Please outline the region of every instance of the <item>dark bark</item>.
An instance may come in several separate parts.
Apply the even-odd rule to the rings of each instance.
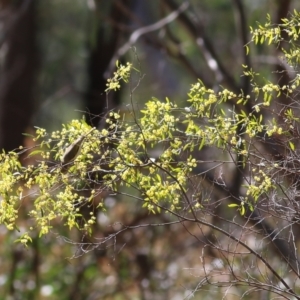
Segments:
[[[26,0],[22,1],[16,1],[6,6],[2,12],[4,33],[4,39],[1,46],[7,49],[1,73],[0,82],[0,149],[7,151],[13,150],[22,144],[23,140],[23,135],[30,123],[34,108],[34,91],[36,80],[36,74],[38,63],[38,53],[36,41],[36,33],[37,29],[36,18],[36,0]]]
[[[90,51],[90,55],[88,65],[88,72],[89,82],[85,102],[85,109],[87,112],[87,121],[93,126],[98,126],[101,119],[106,112],[119,104],[119,97],[117,93],[112,93],[108,96],[105,92],[107,79],[105,75],[110,62],[116,51],[119,45],[120,40],[124,33],[124,29],[128,21],[128,17],[122,10],[118,4],[119,1],[113,1],[109,6],[109,20],[111,24],[107,24],[108,21],[103,18],[99,17],[97,24],[98,24],[97,33]],[[134,3],[132,0],[122,1],[122,4],[127,6],[130,10]],[[97,12],[99,16],[103,15],[103,3],[101,1]],[[100,9],[102,13],[100,14]]]

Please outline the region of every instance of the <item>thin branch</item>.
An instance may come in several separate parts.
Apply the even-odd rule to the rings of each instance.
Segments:
[[[132,33],[127,43],[126,43],[120,48],[118,50],[112,58],[110,62],[107,70],[105,73],[105,77],[108,78],[110,77],[112,73],[115,66],[115,62],[129,50],[137,41],[140,37],[148,33],[159,30],[168,24],[172,22],[184,11],[188,8],[189,4],[186,0],[183,4],[182,4],[166,17],[153,24],[139,28]]]
[[[144,35],[144,38],[150,45],[159,50],[164,51],[171,57],[175,59],[180,62],[183,66],[192,76],[196,78],[200,78],[206,86],[209,86],[209,83],[205,81],[202,74],[195,68],[195,64],[191,63],[181,49],[180,45],[181,41],[176,38],[169,29],[169,26],[166,26],[166,31],[167,35],[172,43],[171,47],[165,40],[165,38],[158,38],[153,35]],[[120,10],[134,22],[135,22],[140,26],[145,26],[140,18],[130,10],[121,2],[117,0],[116,5]],[[173,50],[176,46],[175,51]]]
[[[237,17],[237,26],[236,26],[240,33],[242,45],[244,46],[249,42],[248,39],[248,31],[247,20],[245,12],[244,5],[241,0],[233,0],[234,5],[235,5]],[[245,95],[249,94],[251,86],[250,83],[250,77],[248,76],[243,76],[242,79],[242,84],[241,88],[243,91]],[[245,50],[243,46],[241,50],[242,51],[243,59],[243,64],[249,66],[247,67],[251,68],[251,64],[250,55],[247,55],[246,51]]]
[[[217,54],[212,43],[209,38],[205,34],[204,27],[201,23],[194,24],[189,17],[185,14],[181,14],[178,19],[184,26],[195,40],[197,44],[201,50],[205,58],[209,68],[214,72],[216,79],[218,83],[224,79],[230,88],[234,90],[238,94],[240,90],[234,79],[223,64]],[[166,4],[169,9],[173,10],[177,9],[177,4],[172,0],[164,0],[164,4]]]

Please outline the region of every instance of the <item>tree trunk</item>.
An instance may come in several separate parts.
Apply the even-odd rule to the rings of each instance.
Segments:
[[[104,114],[109,110],[115,108],[119,103],[119,97],[118,93],[110,93],[109,98],[105,92],[107,80],[104,75],[112,58],[120,45],[120,40],[124,34],[124,30],[128,21],[128,16],[123,12],[122,7],[129,11],[131,10],[135,2],[131,0],[120,1],[116,0],[109,3],[104,3],[100,1],[96,9],[97,19],[97,24],[96,35],[93,39],[93,42],[90,51],[90,55],[88,65],[88,72],[89,82],[85,100],[85,108],[87,112],[87,121],[93,126],[99,126],[99,123]],[[108,16],[109,22],[98,16]]]
[[[1,70],[0,81],[0,148],[6,151],[10,151],[22,145],[23,141],[23,134],[29,125],[34,108],[34,88],[36,81],[36,74],[38,63],[38,54],[36,42],[36,33],[37,29],[36,20],[36,0],[22,0],[24,1],[0,2],[2,7],[1,20],[3,25],[4,37],[2,41],[2,53],[5,52]]]

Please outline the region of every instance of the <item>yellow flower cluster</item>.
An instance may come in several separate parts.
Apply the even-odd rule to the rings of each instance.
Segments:
[[[115,91],[121,88],[120,81],[122,80],[127,83],[130,77],[131,70],[132,68],[132,64],[128,63],[125,66],[121,64],[117,61],[116,66],[117,64],[117,71],[115,71],[113,77],[107,80],[107,84],[106,85],[107,87],[106,92],[110,91],[111,90]]]
[[[256,174],[253,178],[255,182],[253,183],[255,184],[248,185],[246,194],[249,196],[253,197],[254,200],[257,201],[259,197],[260,196],[264,193],[267,193],[273,186],[271,178],[262,170],[259,170],[257,173],[256,170],[255,168],[253,171],[256,172]]]

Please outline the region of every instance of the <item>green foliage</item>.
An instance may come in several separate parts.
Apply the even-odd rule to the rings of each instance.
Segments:
[[[300,17],[300,13],[295,10],[289,19],[286,18],[282,19],[282,24],[272,24],[271,21],[270,15],[267,16],[267,21],[264,25],[258,24],[258,28],[256,29],[251,28],[252,40],[256,44],[260,44],[267,43],[268,45],[273,44],[283,48],[282,49],[284,56],[288,63],[292,66],[297,66],[299,63],[300,55],[299,57],[300,51],[297,42],[299,38],[300,30],[300,25],[299,21]],[[281,46],[285,46],[284,43],[288,43],[288,50]],[[285,40],[287,36],[288,40]]]
[[[261,76],[245,66],[244,76],[248,76],[253,87],[250,95],[244,95],[243,91],[237,94],[224,88],[218,92],[208,88],[200,81],[192,85],[188,94],[189,107],[181,108],[168,99],[164,101],[152,98],[139,113],[133,110],[132,118],[125,117],[116,112],[111,112],[106,119],[107,127],[101,131],[93,130],[84,138],[80,152],[76,159],[66,165],[61,164],[61,160],[67,147],[90,130],[89,126],[82,120],[75,120],[63,126],[62,130],[49,133],[37,127],[35,141],[40,144],[27,155],[36,158],[34,164],[23,166],[19,163],[18,156],[25,151],[5,153],[0,154],[0,193],[1,197],[0,220],[10,230],[18,228],[18,214],[26,198],[31,200],[29,215],[34,221],[17,240],[26,245],[31,239],[30,231],[37,227],[40,236],[48,234],[54,221],[60,221],[70,229],[75,227],[90,233],[92,226],[96,221],[93,214],[87,219],[82,214],[80,208],[85,205],[91,205],[95,197],[103,192],[118,193],[124,185],[136,190],[140,193],[141,206],[152,213],[164,211],[175,214],[186,205],[191,213],[195,209],[202,209],[200,204],[190,200],[188,185],[192,172],[197,175],[197,168],[202,162],[193,154],[205,147],[211,147],[229,153],[230,163],[249,167],[251,175],[244,183],[245,195],[240,205],[232,204],[228,207],[237,207],[243,216],[246,208],[253,209],[263,194],[269,194],[278,188],[273,178],[280,167],[262,156],[257,159],[256,144],[261,136],[281,136],[288,141],[290,151],[294,151],[295,147],[289,132],[295,122],[299,122],[292,109],[287,109],[283,117],[283,126],[278,125],[274,119],[265,120],[264,114],[278,97],[282,95],[290,97],[300,84],[300,78],[297,74],[290,85],[281,86],[277,83],[267,82],[261,86],[256,79]],[[283,40],[282,32],[289,36],[289,49],[284,50],[284,56],[291,65],[298,64],[300,51],[295,42],[298,38],[300,19],[299,13],[295,12],[290,20],[284,19],[282,25],[272,25],[270,19],[264,26],[260,24],[258,29],[251,29],[252,39],[255,43],[274,43],[278,46]],[[125,66],[117,64],[117,70],[107,84],[107,91],[119,89],[121,80],[128,82],[133,68],[130,63]],[[255,104],[251,113],[247,113],[246,106],[251,99]],[[96,209],[105,209],[101,201]]]
[[[122,80],[126,83],[128,83],[130,75],[130,71],[132,68],[132,64],[128,63],[125,66],[121,64],[120,65],[118,61],[116,62],[117,72],[114,72],[114,76],[110,79],[107,80],[107,87],[106,92],[110,91],[111,90],[115,91],[119,89],[120,89],[120,81]]]

